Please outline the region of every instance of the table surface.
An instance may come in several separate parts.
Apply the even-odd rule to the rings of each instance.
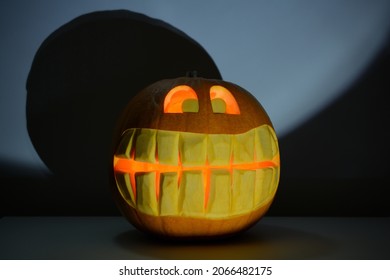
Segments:
[[[122,217],[2,217],[0,221],[0,259],[181,259],[390,259],[390,218],[345,218],[323,217],[265,217],[248,231],[236,237],[209,242],[169,242],[148,236],[138,231],[133,227]]]

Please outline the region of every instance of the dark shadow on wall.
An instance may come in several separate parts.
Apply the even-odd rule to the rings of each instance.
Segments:
[[[143,88],[150,84],[163,79],[185,76],[188,71],[195,70],[203,77],[221,79],[218,68],[204,48],[194,40],[168,23],[126,10],[96,12],[80,16],[56,30],[44,41],[35,55],[27,81],[27,97],[26,112],[28,133],[35,148],[41,158],[53,173],[43,180],[30,179],[21,170],[16,178],[8,173],[3,176],[4,185],[7,214],[14,213],[32,213],[41,212],[42,207],[46,209],[43,213],[113,213],[113,208],[108,188],[109,180],[109,164],[111,159],[113,132],[117,118],[130,99]],[[10,208],[9,201],[12,197],[19,206]],[[13,168],[12,174],[19,173]],[[10,165],[2,168],[10,170]]]

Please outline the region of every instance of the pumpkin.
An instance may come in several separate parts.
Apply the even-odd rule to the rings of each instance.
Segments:
[[[214,237],[230,235],[243,231],[253,225],[266,213],[272,202],[278,186],[280,165],[278,143],[271,121],[261,105],[249,92],[231,82],[194,77],[181,77],[174,79],[161,80],[149,86],[136,95],[128,104],[118,125],[116,146],[113,158],[114,197],[123,215],[138,229],[161,236],[189,238]]]

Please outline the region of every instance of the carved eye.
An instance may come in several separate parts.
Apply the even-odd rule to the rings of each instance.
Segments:
[[[199,112],[199,105],[198,98],[195,92],[191,87],[185,85],[181,85],[175,87],[169,91],[165,98],[164,103],[164,113],[173,113],[194,112]]]
[[[234,97],[229,90],[221,86],[215,85],[217,86],[212,86],[210,89],[210,98],[212,106],[212,109],[214,113],[238,114],[240,114],[240,110],[238,105]]]

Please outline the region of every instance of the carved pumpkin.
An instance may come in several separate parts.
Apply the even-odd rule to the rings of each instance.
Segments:
[[[277,140],[270,120],[263,108],[252,95],[240,87],[229,82],[193,77],[184,77],[156,82],[142,91],[130,101],[119,124],[117,144],[113,162],[113,170],[116,183],[114,189],[115,199],[125,217],[140,230],[170,237],[213,237],[232,234],[245,230],[258,221],[268,209],[274,197],[279,179],[279,153]]]

